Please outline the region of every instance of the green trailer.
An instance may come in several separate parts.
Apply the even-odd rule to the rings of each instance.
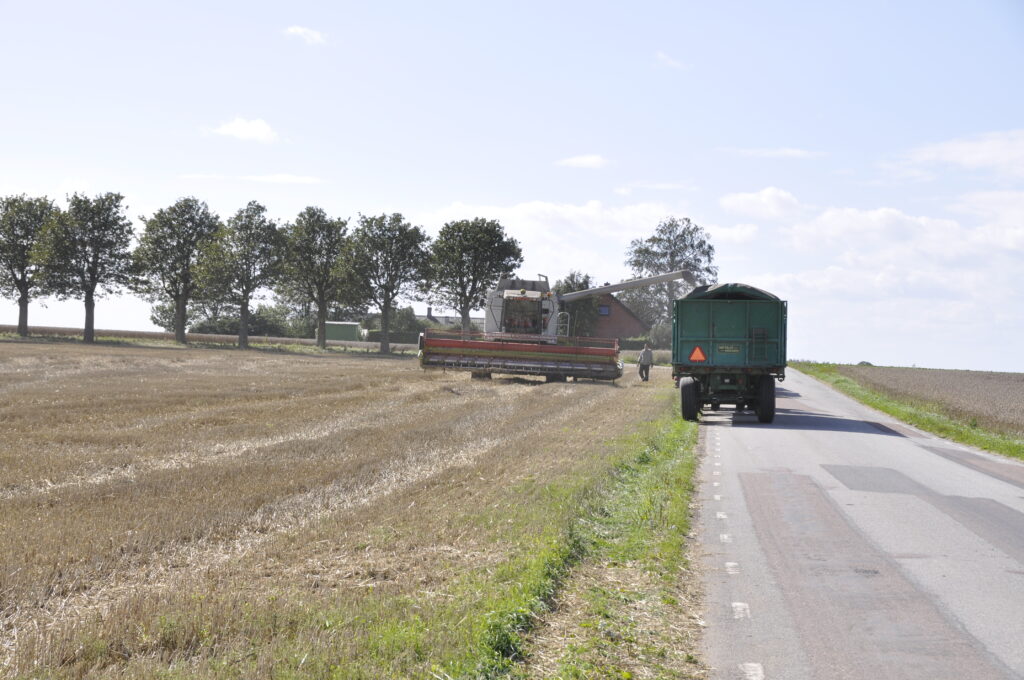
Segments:
[[[699,287],[674,303],[672,356],[673,376],[680,391],[682,417],[694,421],[704,406],[717,410],[724,404],[734,404],[738,412],[752,408],[761,423],[771,423],[775,414],[775,380],[785,380],[787,303],[768,292],[741,283],[728,283]]]

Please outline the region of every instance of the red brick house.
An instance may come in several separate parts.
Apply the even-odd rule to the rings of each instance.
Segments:
[[[606,293],[598,298],[598,318],[594,332],[595,337],[620,339],[644,336],[650,331],[650,327],[638,318],[633,312],[610,293]]]

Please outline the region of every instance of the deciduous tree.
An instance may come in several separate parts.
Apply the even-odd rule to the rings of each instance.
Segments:
[[[19,307],[18,334],[24,337],[28,335],[28,306],[30,298],[41,293],[43,280],[38,264],[32,260],[32,252],[42,234],[44,226],[55,215],[56,209],[52,201],[45,197],[35,198],[20,195],[0,198],[0,295],[17,294]]]
[[[174,304],[174,319],[173,324],[176,342],[185,343],[188,303],[197,290],[197,268],[206,242],[210,240],[221,226],[220,218],[210,211],[206,203],[193,197],[181,198],[170,207],[159,210],[148,219],[142,218],[146,228],[135,252],[133,266],[138,276],[136,290],[154,302],[166,301]]]
[[[266,216],[266,208],[254,200],[228,220],[203,247],[203,255],[198,266],[198,284],[203,294],[215,300],[227,302],[239,309],[238,342],[240,349],[248,348],[248,336],[250,303],[256,291],[271,284],[281,271],[284,250],[283,237],[276,223]]]
[[[390,215],[360,216],[359,224],[343,257],[341,269],[347,280],[351,281],[353,293],[377,307],[381,314],[381,332],[380,352],[390,353],[389,334],[391,317],[395,302],[401,296],[414,294],[429,273],[429,239],[423,230],[408,223],[400,213]]]
[[[631,242],[627,255],[626,263],[637,277],[647,277],[683,269],[689,270],[698,285],[714,283],[717,279],[717,268],[713,263],[715,250],[703,228],[694,223],[688,218],[668,217],[658,225],[653,235],[645,239],[636,239]],[[667,323],[671,318],[673,302],[690,288],[685,282],[675,281],[637,289],[622,298],[636,314],[653,326],[659,323]],[[654,318],[643,318],[645,313],[651,314]]]
[[[521,248],[515,239],[507,236],[499,222],[482,218],[446,222],[431,246],[430,256],[431,298],[442,306],[457,310],[460,314],[463,330],[470,330],[470,312],[483,306],[487,290],[495,287],[499,279],[510,275],[523,261]]]
[[[46,287],[60,299],[83,298],[85,307],[84,342],[94,342],[94,313],[96,297],[124,286],[130,282],[132,223],[125,213],[122,195],[110,192],[91,198],[77,193],[69,197],[67,210],[59,213],[47,223],[32,255],[41,266],[46,280]]]
[[[592,296],[565,303],[563,303],[564,309],[569,315],[569,325],[568,334],[575,336],[593,336],[595,331],[599,313],[599,300]],[[554,288],[557,293],[562,294],[590,289],[595,287],[590,275],[571,269],[566,278],[556,281]]]
[[[285,258],[283,275],[278,286],[281,296],[290,301],[308,300],[316,306],[316,332],[317,346],[326,348],[326,322],[329,309],[341,298],[343,283],[342,272],[339,268],[339,260],[347,242],[347,221],[329,218],[323,209],[316,207],[306,207],[293,222],[284,227],[285,245]]]

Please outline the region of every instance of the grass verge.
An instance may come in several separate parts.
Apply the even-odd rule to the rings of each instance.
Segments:
[[[530,661],[516,669],[517,678],[557,678],[568,680],[591,678],[705,678],[706,669],[695,655],[700,624],[694,608],[697,597],[694,583],[684,577],[689,568],[685,547],[689,531],[696,458],[697,425],[667,416],[633,443],[634,456],[618,466],[613,482],[607,486],[598,503],[578,524],[578,540],[583,547],[579,565],[569,576],[554,619],[539,633],[537,641],[529,647]]]
[[[864,386],[841,373],[835,364],[809,362],[789,362],[792,367],[825,383],[861,402],[924,430],[951,440],[1018,459],[1024,460],[1024,443],[1021,439],[988,430],[978,426],[975,422],[954,418],[943,412],[941,406],[925,400],[910,400],[896,399]]]

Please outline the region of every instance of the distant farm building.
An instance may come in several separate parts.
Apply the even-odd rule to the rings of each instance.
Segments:
[[[598,297],[598,315],[594,333],[595,337],[624,339],[645,336],[651,328],[642,321],[626,306],[610,293],[607,293]]]
[[[326,340],[358,341],[362,340],[362,336],[359,322],[348,322],[326,321]]]

